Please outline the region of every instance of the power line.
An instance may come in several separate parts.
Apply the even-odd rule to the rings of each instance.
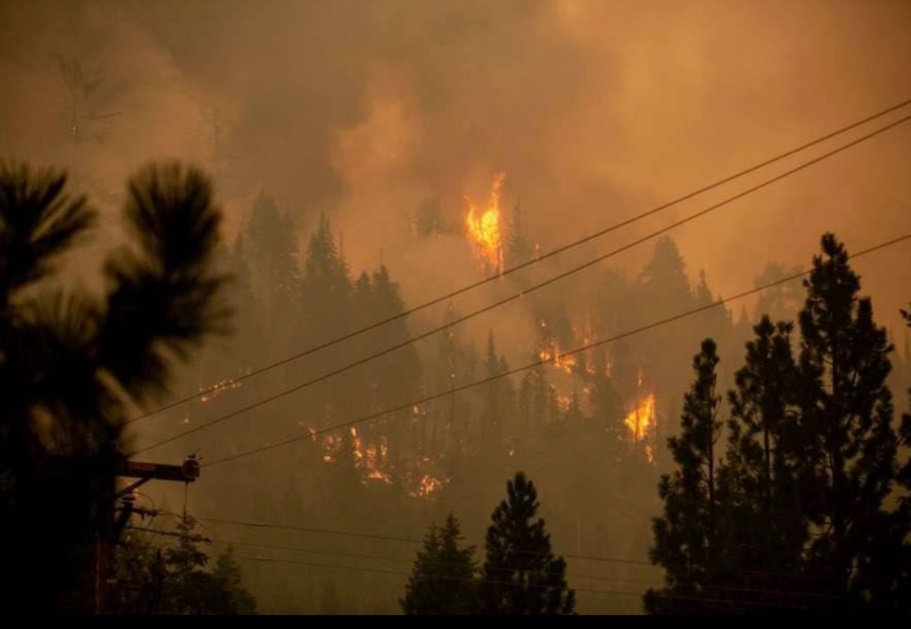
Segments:
[[[381,541],[392,541],[416,546],[424,543],[421,539],[339,530],[297,526],[271,523],[254,522],[212,518],[198,518],[198,522],[205,522],[250,528],[312,533]],[[640,567],[656,568],[655,565],[647,561],[602,556],[587,554],[576,554],[553,551],[555,555],[561,556],[568,559],[601,563],[626,565]],[[793,577],[793,574],[774,571],[736,569],[710,568],[709,572],[742,574],[756,576]],[[280,546],[276,548],[326,554],[338,554],[286,546]],[[516,551],[525,554],[543,554],[538,551]],[[829,580],[815,574],[811,580]]]
[[[911,115],[902,118],[841,146],[720,202],[612,251],[597,257],[571,269],[454,320],[340,368],[257,401],[179,434],[170,437],[135,452],[133,456],[184,438],[232,418],[357,367],[473,318],[523,297],[527,294],[545,287],[593,266],[616,255],[719,209],[735,201],[881,134],[911,119]],[[380,414],[385,414],[392,411],[386,411]]]
[[[830,607],[825,607],[795,604],[744,600],[728,598],[693,597],[667,593],[661,595],[663,599],[676,600],[690,600],[695,602],[712,603],[720,603],[734,605],[768,607],[788,609],[817,610],[824,611],[848,611]],[[409,572],[370,568],[359,566],[329,564],[303,561],[286,558],[275,558],[236,556],[238,560],[268,563],[279,563],[331,569],[338,569],[359,572],[400,576],[410,576]],[[578,587],[570,587],[573,591],[597,594],[641,597],[647,592],[627,592],[620,590],[606,590]],[[482,577],[468,578],[437,574],[437,578],[458,581],[482,582],[498,585],[516,586],[516,582],[495,580]],[[577,576],[574,578],[591,578]],[[801,593],[787,593],[799,595]],[[839,599],[833,595],[833,599]]]
[[[338,551],[319,550],[290,545],[253,543],[212,538],[203,541],[229,546],[235,546],[273,550],[284,550],[311,554],[410,564],[415,562],[415,558],[395,557]],[[797,594],[814,598],[829,599],[837,599],[837,595],[821,592],[804,592],[776,590],[748,587],[718,586],[729,592],[735,592],[776,595],[790,595]],[[566,573],[564,577],[581,580],[585,579],[621,583],[629,583],[654,586],[661,586],[665,584],[661,581],[607,576],[602,575]],[[452,567],[462,565],[451,562],[435,561],[428,561],[424,559],[425,564],[442,567]],[[714,570],[720,572],[738,574],[753,574],[751,571],[732,570]],[[772,576],[794,577],[794,574],[779,573],[766,573]],[[555,553],[553,555],[573,559],[577,557]],[[539,554],[547,554],[537,551],[524,551]],[[652,566],[643,562],[639,562],[647,565]]]
[[[347,333],[278,361],[271,363],[233,379],[235,383],[243,381],[363,334],[441,303],[577,247],[707,192],[835,137],[902,108],[911,103],[909,99],[792,149],[663,204],[555,249],[534,259],[517,265],[390,317]],[[128,420],[129,424],[176,407],[216,391],[219,385],[213,385],[208,388]]]
[[[808,274],[808,270],[735,295],[628,331],[605,339],[584,345],[550,358],[538,361],[492,376],[485,378],[442,392],[425,397],[411,402],[303,435],[219,459],[203,465],[208,468],[304,440],[315,440],[319,435],[345,428],[440,399],[549,363],[677,321],[725,304],[800,278]],[[858,252],[850,257],[854,259],[902,242],[911,238],[909,233]]]

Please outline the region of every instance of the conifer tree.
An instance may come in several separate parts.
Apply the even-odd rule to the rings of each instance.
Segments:
[[[399,602],[405,615],[466,615],[474,611],[475,583],[474,547],[461,545],[463,540],[458,521],[451,513],[442,528],[433,524],[425,537],[422,549],[418,553],[404,596]]]
[[[479,590],[479,611],[485,615],[567,615],[575,613],[575,592],[566,585],[566,561],[552,553],[549,534],[545,530],[544,520],[536,517],[540,505],[534,485],[520,471],[507,484],[507,497],[492,514],[493,523],[488,529],[485,545],[486,553]]]
[[[519,202],[516,202],[511,219],[506,253],[507,267],[514,267],[529,262],[534,257],[534,249],[527,236],[524,220],[524,213]]]
[[[810,497],[803,494],[808,488],[801,474],[800,448],[796,447],[797,409],[797,368],[792,351],[792,324],[783,322],[774,325],[767,316],[754,329],[756,337],[747,344],[746,365],[735,374],[736,389],[728,394],[731,411],[727,457],[719,474],[721,519],[713,578],[724,581],[723,596],[746,600],[748,593],[752,612],[765,603],[768,610],[783,610],[775,603],[801,604],[799,594],[804,544],[808,539],[809,516],[802,507]],[[773,597],[766,594],[772,591],[781,592]],[[722,566],[730,569],[722,574]]]
[[[884,501],[893,488],[897,463],[896,454],[897,438],[892,427],[893,403],[886,381],[891,368],[888,355],[892,350],[884,329],[874,323],[871,299],[859,296],[860,280],[849,265],[847,250],[831,233],[822,237],[822,254],[815,257],[810,277],[804,281],[808,296],[800,315],[802,342],[799,367],[802,432],[806,440],[805,460],[817,484],[818,502],[812,506],[812,520],[823,532],[812,542],[810,559],[822,576],[834,582],[836,595],[850,590],[854,567],[869,551],[873,524],[881,518]]]
[[[665,587],[661,590],[649,590],[644,601],[649,613],[679,613],[703,610],[697,599],[711,585],[711,572],[716,548],[717,498],[716,458],[715,447],[722,423],[717,418],[721,400],[716,391],[716,367],[719,361],[714,340],[703,340],[701,351],[692,361],[696,379],[685,398],[681,434],[667,441],[677,467],[673,475],[663,475],[659,487],[659,496],[664,502],[664,515],[654,520],[654,545],[650,552],[651,561],[666,568]]]

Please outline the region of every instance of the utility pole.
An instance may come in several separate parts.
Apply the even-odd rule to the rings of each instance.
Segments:
[[[127,523],[132,512],[132,501],[126,500],[119,518],[115,519],[115,505],[116,501],[127,496],[139,487],[153,480],[159,480],[188,483],[195,482],[200,476],[200,466],[194,455],[190,456],[180,465],[128,461],[124,462],[116,474],[99,479],[98,524],[95,551],[94,610],[96,615],[105,615],[108,609],[107,596],[109,588],[114,582],[108,575],[113,562],[113,550],[118,539]],[[116,485],[117,477],[137,479],[125,488],[117,492]]]

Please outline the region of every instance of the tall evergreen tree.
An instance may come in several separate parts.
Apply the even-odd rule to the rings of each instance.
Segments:
[[[295,224],[281,212],[272,197],[261,192],[238,241],[238,253],[242,254],[249,268],[249,282],[264,324],[269,331],[266,345],[267,351],[282,358],[286,355],[288,343],[297,341],[293,334],[293,327],[300,315],[300,299],[297,291],[299,258]]]
[[[695,301],[687,276],[685,263],[676,244],[672,239],[665,237],[657,241],[652,257],[644,266],[633,300],[636,326],[646,322],[653,322],[694,307]],[[646,338],[635,340],[632,344],[639,361],[625,367],[637,381],[639,376],[637,372],[640,367],[654,389],[654,394],[658,400],[676,399],[685,392],[689,376],[684,367],[690,360],[693,344],[705,339],[704,329],[700,330],[698,326],[683,329],[665,326],[653,330]],[[719,338],[718,331],[712,331],[711,338]],[[618,376],[623,376],[622,367],[618,372]],[[633,390],[624,393],[634,394]]]
[[[891,424],[893,413],[892,395],[885,383],[891,368],[888,355],[892,350],[884,329],[875,324],[870,298],[859,298],[860,281],[849,265],[847,250],[831,233],[822,237],[822,254],[814,258],[811,275],[804,283],[808,296],[800,315],[802,342],[800,358],[802,432],[806,439],[806,461],[819,486],[817,504],[813,505],[813,522],[821,529],[810,548],[810,559],[822,576],[836,583],[835,594],[845,594],[851,589],[856,565],[869,553],[874,523],[881,518],[885,499],[892,490],[897,466],[896,451],[897,439]]]
[[[504,424],[509,413],[508,405],[511,395],[508,378],[499,378],[484,385],[481,393],[482,401],[480,436],[482,450],[489,453],[496,452],[503,443],[504,433]],[[494,335],[491,329],[488,335],[483,378],[494,378],[506,372],[508,368],[498,355]]]
[[[764,604],[769,611],[787,609],[780,604],[798,605],[802,602],[799,594],[804,544],[808,541],[809,525],[807,513],[802,507],[810,497],[804,493],[808,487],[801,475],[800,449],[795,446],[797,418],[797,368],[792,351],[791,331],[794,325],[783,322],[774,324],[764,316],[755,329],[756,338],[747,344],[746,364],[735,376],[736,390],[729,392],[731,414],[727,457],[719,475],[721,521],[718,534],[719,546],[712,577],[724,581],[723,595],[740,600],[749,599],[750,610],[755,612]],[[722,575],[721,566],[728,568]]]
[[[442,528],[433,524],[424,539],[423,548],[419,551],[400,606],[406,615],[465,615],[473,612],[476,587],[475,580],[474,547],[461,545],[463,540],[458,520],[450,513]]]
[[[692,361],[696,379],[685,398],[680,436],[668,439],[668,445],[678,469],[672,475],[663,475],[659,487],[659,496],[664,502],[664,515],[654,520],[654,545],[650,552],[650,561],[666,569],[665,586],[662,590],[649,590],[645,598],[646,609],[651,613],[675,613],[704,611],[697,598],[711,586],[711,566],[715,563],[717,511],[716,445],[722,424],[717,417],[722,399],[716,392],[716,367],[719,361],[714,340],[703,340],[701,351]]]
[[[539,364],[527,371],[521,380],[518,397],[518,410],[521,422],[523,422],[522,431],[526,437],[532,437],[540,433],[543,428],[555,420],[558,413],[555,390],[548,380],[545,366]],[[531,362],[538,362],[541,358],[536,351],[531,358]]]
[[[531,261],[535,254],[534,248],[529,240],[524,221],[524,213],[519,202],[517,200],[511,217],[509,233],[506,251],[506,263],[507,267],[514,267]]]
[[[488,528],[485,545],[486,556],[482,571],[479,596],[480,613],[487,615],[566,615],[575,613],[575,591],[567,588],[565,560],[552,554],[549,534],[545,530],[544,520],[536,517],[540,505],[534,485],[520,471],[507,484],[507,499],[501,502],[492,515],[493,524]]]

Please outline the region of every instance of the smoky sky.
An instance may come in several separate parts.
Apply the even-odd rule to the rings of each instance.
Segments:
[[[407,246],[401,238],[402,215],[434,195],[455,223],[464,215],[464,194],[483,200],[494,173],[505,172],[504,207],[521,200],[533,236],[545,250],[666,201],[906,98],[911,94],[911,6],[905,1],[711,1],[361,0],[79,1],[4,3],[0,8],[0,154],[71,168],[116,196],[125,177],[151,158],[176,157],[197,161],[216,174],[231,231],[241,224],[261,190],[297,219],[303,239],[322,211],[332,216],[353,270],[389,263],[410,302],[476,278],[477,271],[461,239]],[[770,259],[806,265],[823,231],[835,231],[854,250],[911,230],[907,165],[911,150],[911,128],[900,128],[675,232],[692,275],[704,268],[714,290],[724,295],[742,290]],[[897,308],[911,297],[902,269],[911,268],[911,249],[904,246],[857,264],[883,323],[897,327]],[[60,82],[57,54],[103,79],[85,109],[114,116],[95,125],[100,138],[74,143],[67,130],[70,100]],[[598,251],[627,241],[798,163],[794,161],[605,239]],[[616,262],[634,269],[648,252],[647,246]]]

